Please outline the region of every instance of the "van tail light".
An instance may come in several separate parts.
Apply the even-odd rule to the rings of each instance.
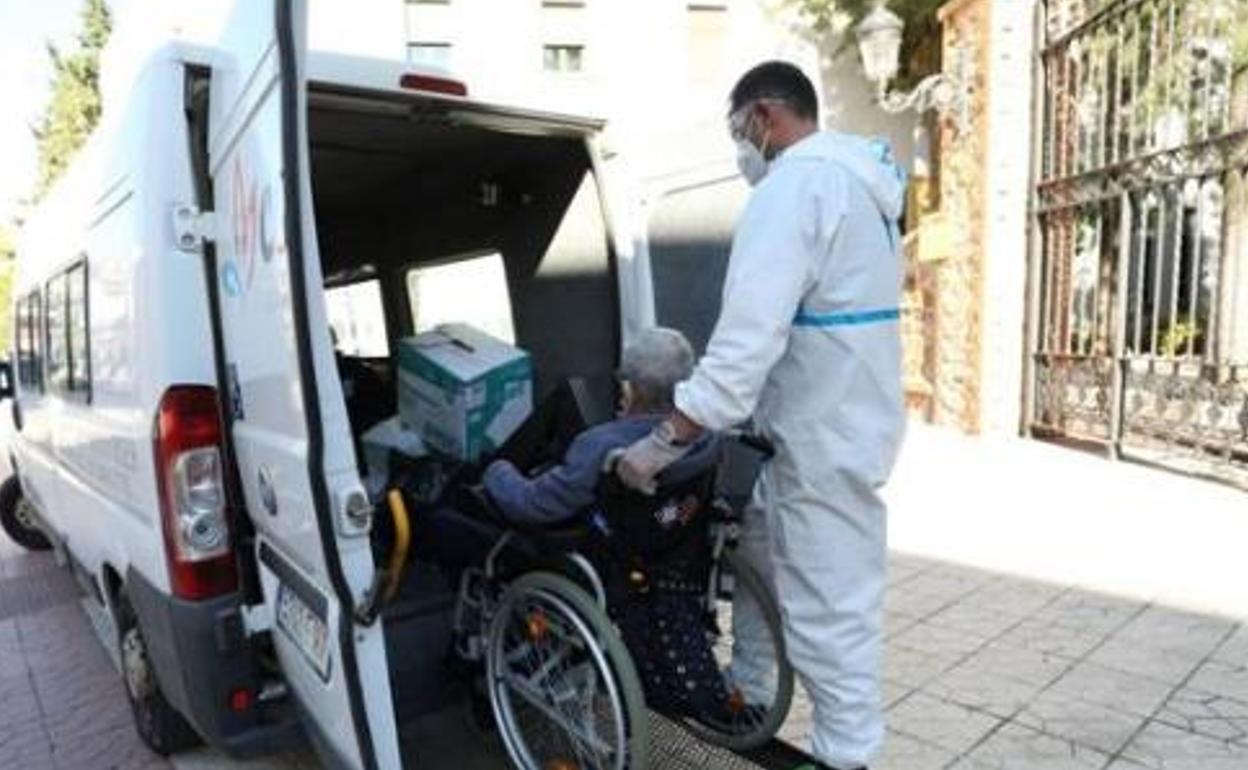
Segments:
[[[237,590],[237,576],[228,517],[229,495],[225,485],[224,459],[220,410],[215,388],[206,386],[171,386],[161,399],[154,429],[154,446],[163,531],[166,545],[166,556],[174,596],[190,600],[207,599]]]
[[[453,79],[415,73],[406,73],[400,76],[400,87],[407,90],[420,91],[454,96],[465,97],[469,94],[465,83]]]

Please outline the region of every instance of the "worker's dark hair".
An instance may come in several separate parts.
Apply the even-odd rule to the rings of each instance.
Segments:
[[[735,112],[751,101],[767,98],[784,100],[799,117],[816,120],[818,112],[818,99],[812,83],[799,68],[790,63],[776,60],[762,63],[752,68],[739,79],[730,94],[730,112]]]

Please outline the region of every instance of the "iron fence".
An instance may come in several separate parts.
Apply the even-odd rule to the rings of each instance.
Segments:
[[[1044,11],[1042,153],[1035,203],[1039,259],[1038,323],[1033,335],[1034,392],[1029,417],[1033,432],[1102,443],[1125,455],[1248,485],[1248,0],[1047,0]]]

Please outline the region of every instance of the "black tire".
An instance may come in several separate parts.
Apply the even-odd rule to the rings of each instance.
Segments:
[[[500,684],[504,677],[499,668],[505,655],[505,639],[508,614],[518,605],[532,598],[538,599],[579,629],[577,634],[588,652],[610,671],[611,711],[621,719],[624,732],[619,750],[608,764],[593,764],[587,769],[584,762],[575,763],[586,770],[643,770],[648,766],[649,744],[649,723],[640,681],[631,657],[611,622],[593,598],[577,585],[563,576],[547,572],[531,572],[521,576],[510,584],[504,592],[489,630],[487,660],[487,688],[501,740],[517,770],[544,770],[549,767],[573,766],[570,761],[533,761],[529,737],[513,710],[510,697],[504,695]]]
[[[10,539],[27,550],[34,551],[45,551],[51,549],[51,543],[35,522],[29,502],[24,498],[19,480],[15,474],[0,484],[0,524]]]
[[[794,689],[794,672],[786,654],[781,614],[776,600],[760,573],[734,550],[727,550],[721,558],[720,567],[733,575],[736,586],[734,592],[748,592],[758,604],[771,636],[776,657],[775,692],[772,702],[752,724],[735,726],[731,730],[724,726],[713,725],[694,719],[687,719],[683,722],[689,730],[705,741],[735,751],[746,751],[760,747],[770,741],[783,724],[790,710]]]
[[[165,698],[147,656],[146,644],[135,614],[124,596],[119,596],[116,612],[116,619],[123,685],[131,709],[136,731],[145,745],[158,755],[167,756],[196,747],[203,741],[191,725]]]

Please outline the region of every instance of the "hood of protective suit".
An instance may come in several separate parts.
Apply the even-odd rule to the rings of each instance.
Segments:
[[[813,157],[831,160],[846,169],[863,183],[884,216],[894,221],[901,216],[905,202],[906,174],[895,164],[890,147],[886,140],[825,131],[813,134],[793,145],[783,152],[777,162],[782,163],[791,158]]]

